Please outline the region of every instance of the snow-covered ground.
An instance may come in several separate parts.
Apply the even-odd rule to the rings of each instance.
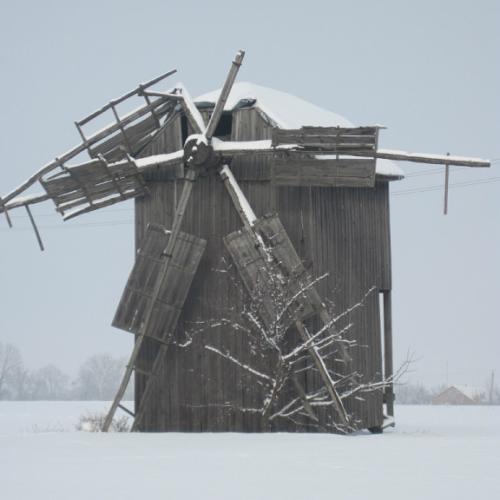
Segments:
[[[381,435],[360,434],[353,436],[290,434],[97,434],[74,431],[81,413],[107,410],[106,402],[0,402],[0,498],[6,500],[35,499],[44,500],[73,499],[167,500],[184,499],[270,499],[274,500],[317,499],[474,499],[500,499],[500,407],[455,407],[397,406],[397,427]]]

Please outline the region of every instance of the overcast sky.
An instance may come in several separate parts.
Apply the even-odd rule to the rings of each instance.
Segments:
[[[358,125],[383,124],[381,147],[500,159],[500,59],[500,1],[376,1],[240,2],[98,1],[0,2],[0,195],[8,192],[45,163],[80,142],[73,122],[146,80],[174,67],[180,71],[167,86],[183,81],[193,96],[220,87],[237,48],[248,51],[238,80],[254,82],[294,94],[344,116]],[[451,383],[483,385],[493,368],[500,379],[500,333],[499,322],[500,286],[500,177],[498,160],[490,169],[452,168],[449,215],[442,216],[442,189],[426,190],[444,183],[441,167],[401,164],[409,177],[391,185],[395,363],[401,362],[410,350],[418,358],[408,379],[434,385],[447,381]],[[9,231],[4,219],[0,220],[0,341],[17,343],[29,368],[55,363],[72,375],[84,358],[99,351],[128,356],[133,337],[109,326],[134,259],[133,238],[133,204],[125,203],[63,223],[50,201],[34,209],[47,250],[41,254],[24,211],[11,212],[15,228]]]

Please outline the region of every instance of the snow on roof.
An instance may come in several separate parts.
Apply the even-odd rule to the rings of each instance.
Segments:
[[[293,95],[249,82],[239,82],[234,84],[223,110],[231,111],[243,101],[255,101],[254,105],[262,111],[281,128],[288,129],[297,129],[303,126],[330,126],[351,127],[355,126],[352,122],[341,116],[330,111],[326,110]],[[405,173],[393,161],[378,159],[376,171],[378,175],[402,178]],[[220,93],[221,88],[202,95],[195,99],[195,103],[215,103]]]
[[[470,386],[464,385],[452,385],[454,386],[449,386],[458,390],[462,393],[469,398],[473,400],[480,399],[485,396],[485,390],[481,388],[477,387]]]
[[[405,177],[404,171],[394,162],[390,160],[382,159],[377,159],[376,164],[376,173],[382,176],[395,177],[401,179]]]
[[[234,83],[224,109],[228,111],[232,110],[243,100],[256,99],[255,105],[270,117],[281,128],[292,129],[299,128],[304,125],[329,126],[352,127],[352,123],[343,117],[321,108],[295,96],[269,88],[247,82]],[[198,97],[194,102],[206,102],[215,103],[220,93],[219,89]]]

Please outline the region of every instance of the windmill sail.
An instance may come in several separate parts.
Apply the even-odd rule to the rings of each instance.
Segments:
[[[50,198],[54,201],[58,211],[63,215],[65,220],[69,219],[81,214],[131,198],[145,194],[146,190],[144,181],[134,161],[127,161],[110,164],[102,157],[98,159],[83,164],[63,169],[63,171],[49,177],[40,179],[40,182]]]
[[[148,328],[144,335],[151,338],[155,338],[164,341],[166,335],[174,331],[190,287],[206,245],[206,240],[194,236],[180,231],[173,246],[172,255],[167,269],[163,277],[158,296],[153,307]],[[171,234],[160,224],[149,224],[148,228],[115,315],[112,325],[118,328],[137,334],[141,333],[141,327],[147,320],[146,316],[158,275],[165,258],[163,254]]]
[[[273,328],[278,318],[287,327],[298,320],[302,320],[313,314],[314,310],[312,306],[307,287],[311,280],[295,250],[278,217],[274,215],[258,219],[251,230],[246,227],[225,237],[224,242],[237,268],[239,274],[249,294],[259,305],[259,315],[267,328]],[[263,236],[267,242],[273,243],[266,247],[272,257],[272,261],[267,260],[256,244],[255,232]],[[276,276],[282,276],[286,283],[286,288],[277,281]],[[293,297],[301,290],[306,290],[295,298]]]

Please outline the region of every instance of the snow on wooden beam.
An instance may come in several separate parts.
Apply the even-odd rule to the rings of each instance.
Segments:
[[[7,203],[4,204],[0,203],[0,213],[7,210],[37,203],[45,201],[49,199],[48,195],[44,193],[37,193],[31,195],[21,196],[17,196]]]
[[[177,88],[182,98],[180,101],[185,114],[190,124],[194,131],[198,134],[202,134],[205,130],[205,123],[203,117],[194,103],[189,93],[185,87],[179,84]]]
[[[141,84],[135,89],[111,101],[107,104],[95,111],[76,123],[80,126],[85,124],[108,110],[113,106],[123,102],[131,97],[135,95],[142,95],[143,91],[177,72],[177,70],[173,69],[145,83]]]
[[[478,158],[456,156],[440,155],[420,153],[409,153],[404,151],[383,149],[378,149],[376,156],[377,158],[401,161],[405,161],[418,163],[435,164],[474,167],[490,167],[490,161]]]

